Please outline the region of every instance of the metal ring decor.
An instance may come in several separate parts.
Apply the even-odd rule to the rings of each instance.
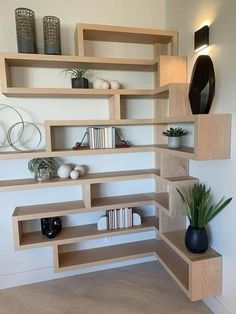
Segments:
[[[18,116],[20,120],[20,123],[22,123],[22,127],[23,126],[20,134],[18,138],[12,143],[13,145],[18,142],[21,138],[24,132],[24,122],[23,118],[19,112],[13,107],[9,105],[3,104],[0,103],[0,106],[8,108],[14,111]],[[12,145],[7,144],[9,145],[0,145],[0,148],[10,147]]]
[[[23,150],[16,147],[15,144],[16,142],[13,143],[11,139],[11,135],[12,131],[17,125],[22,124],[22,127],[23,131],[21,137],[17,140],[19,141],[22,137],[24,132],[25,126],[26,124],[31,125],[38,131],[39,136],[39,140],[36,146],[34,146],[31,150],[32,151],[37,149],[40,145],[42,141],[42,134],[40,130],[34,123],[30,122],[22,121],[24,122],[18,122],[12,125],[9,129],[7,133],[7,139],[9,143],[10,147],[11,147],[17,151],[22,151],[20,152],[29,151],[29,150]]]

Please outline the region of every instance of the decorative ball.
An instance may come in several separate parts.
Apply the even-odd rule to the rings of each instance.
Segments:
[[[80,174],[78,170],[74,170],[70,172],[70,175],[71,179],[75,180],[78,179],[78,178]]]
[[[103,81],[100,86],[101,89],[109,89],[109,83],[107,81]]]
[[[101,78],[98,78],[94,80],[93,83],[93,88],[96,89],[100,89],[101,88],[101,84],[105,81]]]
[[[110,82],[110,88],[113,89],[119,89],[120,87],[120,83],[118,81],[114,80],[113,80],[111,81]]]
[[[66,164],[61,164],[63,165],[60,165],[57,171],[57,175],[61,178],[69,178],[71,170],[72,170],[70,166]]]
[[[86,171],[86,167],[82,165],[78,166],[77,166],[73,169],[77,171],[78,171],[80,176],[81,176],[85,175]]]

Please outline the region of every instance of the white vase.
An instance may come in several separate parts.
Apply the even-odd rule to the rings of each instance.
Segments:
[[[181,137],[168,137],[168,147],[174,149],[180,148],[181,144]]]

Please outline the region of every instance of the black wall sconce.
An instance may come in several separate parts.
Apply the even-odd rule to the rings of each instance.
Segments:
[[[209,46],[209,26],[205,25],[205,26],[195,32],[194,37],[194,49],[196,52],[200,50]]]

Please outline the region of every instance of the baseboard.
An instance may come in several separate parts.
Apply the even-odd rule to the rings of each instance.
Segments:
[[[204,299],[205,304],[212,310],[214,314],[234,314],[226,308],[220,301],[217,297],[209,297],[211,298]]]
[[[56,279],[66,277],[82,274],[105,270],[126,266],[153,261],[157,260],[155,256],[148,256],[144,257],[130,260],[119,261],[121,262],[109,263],[105,264],[94,267],[87,267],[76,270],[59,273],[54,273],[53,267],[49,267],[45,268],[30,270],[30,271],[8,274],[0,276],[0,289],[10,288],[29,284],[36,283]]]

